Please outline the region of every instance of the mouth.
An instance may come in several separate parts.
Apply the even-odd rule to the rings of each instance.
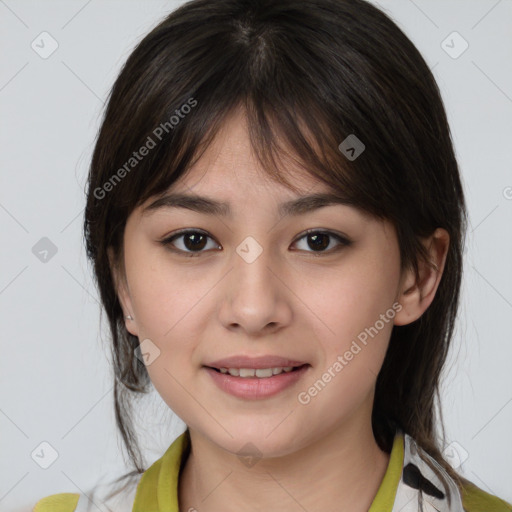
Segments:
[[[279,394],[287,389],[291,389],[295,386],[309,374],[309,369],[311,365],[307,363],[302,363],[295,366],[276,366],[255,368],[233,367],[220,366],[219,368],[212,366],[202,366],[217,387],[224,392],[240,399],[249,400],[267,399]]]
[[[229,375],[233,377],[266,379],[285,373],[290,373],[301,370],[305,367],[311,366],[307,363],[295,366],[282,366],[263,368],[236,368],[222,367],[218,368],[209,366],[205,367],[222,374]]]

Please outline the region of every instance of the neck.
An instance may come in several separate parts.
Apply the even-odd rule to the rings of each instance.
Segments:
[[[220,447],[195,430],[190,430],[191,446],[190,454],[180,475],[178,490],[180,510],[198,510],[202,512],[252,510],[272,510],[278,507],[283,512],[296,512],[301,507],[305,510],[332,510],[340,508],[354,512],[367,512],[380,486],[389,462],[389,455],[378,448],[370,424],[367,429],[341,427],[331,431],[302,449],[286,456],[261,459],[249,467],[242,464],[238,456]]]

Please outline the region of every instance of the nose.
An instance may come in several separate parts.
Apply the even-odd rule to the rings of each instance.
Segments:
[[[272,260],[272,251],[266,250],[260,246],[249,243],[245,247],[242,243],[233,258],[233,267],[224,280],[224,287],[222,291],[222,301],[219,313],[220,320],[226,329],[243,331],[249,336],[265,335],[278,330],[289,324],[293,314],[290,301],[292,294],[282,271],[282,267]]]

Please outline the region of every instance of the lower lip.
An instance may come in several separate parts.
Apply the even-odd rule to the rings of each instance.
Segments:
[[[236,397],[247,399],[260,399],[270,397],[275,395],[297,382],[308,370],[310,365],[306,364],[296,370],[289,372],[283,372],[280,374],[265,378],[237,377],[221,373],[209,367],[205,367],[206,371],[210,374],[216,385],[222,390]]]

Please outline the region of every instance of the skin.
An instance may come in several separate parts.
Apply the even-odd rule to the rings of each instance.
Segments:
[[[202,214],[186,209],[167,208],[143,213],[151,200],[132,212],[127,221],[124,237],[124,270],[112,265],[124,314],[134,318],[126,321],[126,329],[141,340],[148,340],[161,352],[147,367],[152,382],[164,401],[189,427],[193,448],[179,479],[180,510],[218,511],[267,510],[297,511],[339,510],[368,511],[389,463],[389,455],[379,449],[372,432],[371,415],[376,378],[385,355],[393,325],[405,325],[420,317],[433,300],[443,271],[449,240],[448,232],[439,228],[425,242],[439,271],[421,265],[418,282],[411,270],[401,274],[398,242],[393,224],[377,220],[353,207],[336,204],[301,215],[281,218],[276,211],[280,203],[305,194],[328,191],[325,185],[289,166],[293,184],[300,188],[301,195],[269,180],[252,154],[244,114],[238,111],[230,117],[210,148],[190,171],[172,186],[172,190],[208,196],[231,204],[233,218]],[[263,400],[246,400],[229,395],[217,387],[202,365],[209,361],[237,354],[253,356],[272,354],[308,362],[311,366],[301,380],[277,395]],[[306,404],[298,403],[297,394],[308,390],[366,328],[370,327],[394,304],[401,304],[401,309],[324,388]],[[198,257],[176,254],[158,242],[183,228],[204,230],[210,237]],[[315,228],[343,234],[354,243],[343,247],[334,237],[328,238],[323,251],[308,243],[303,231]],[[257,259],[249,264],[235,250],[248,235],[254,238],[263,250]],[[248,442],[258,449],[262,457],[250,468],[236,454]],[[174,249],[187,252],[186,237],[174,239]]]

